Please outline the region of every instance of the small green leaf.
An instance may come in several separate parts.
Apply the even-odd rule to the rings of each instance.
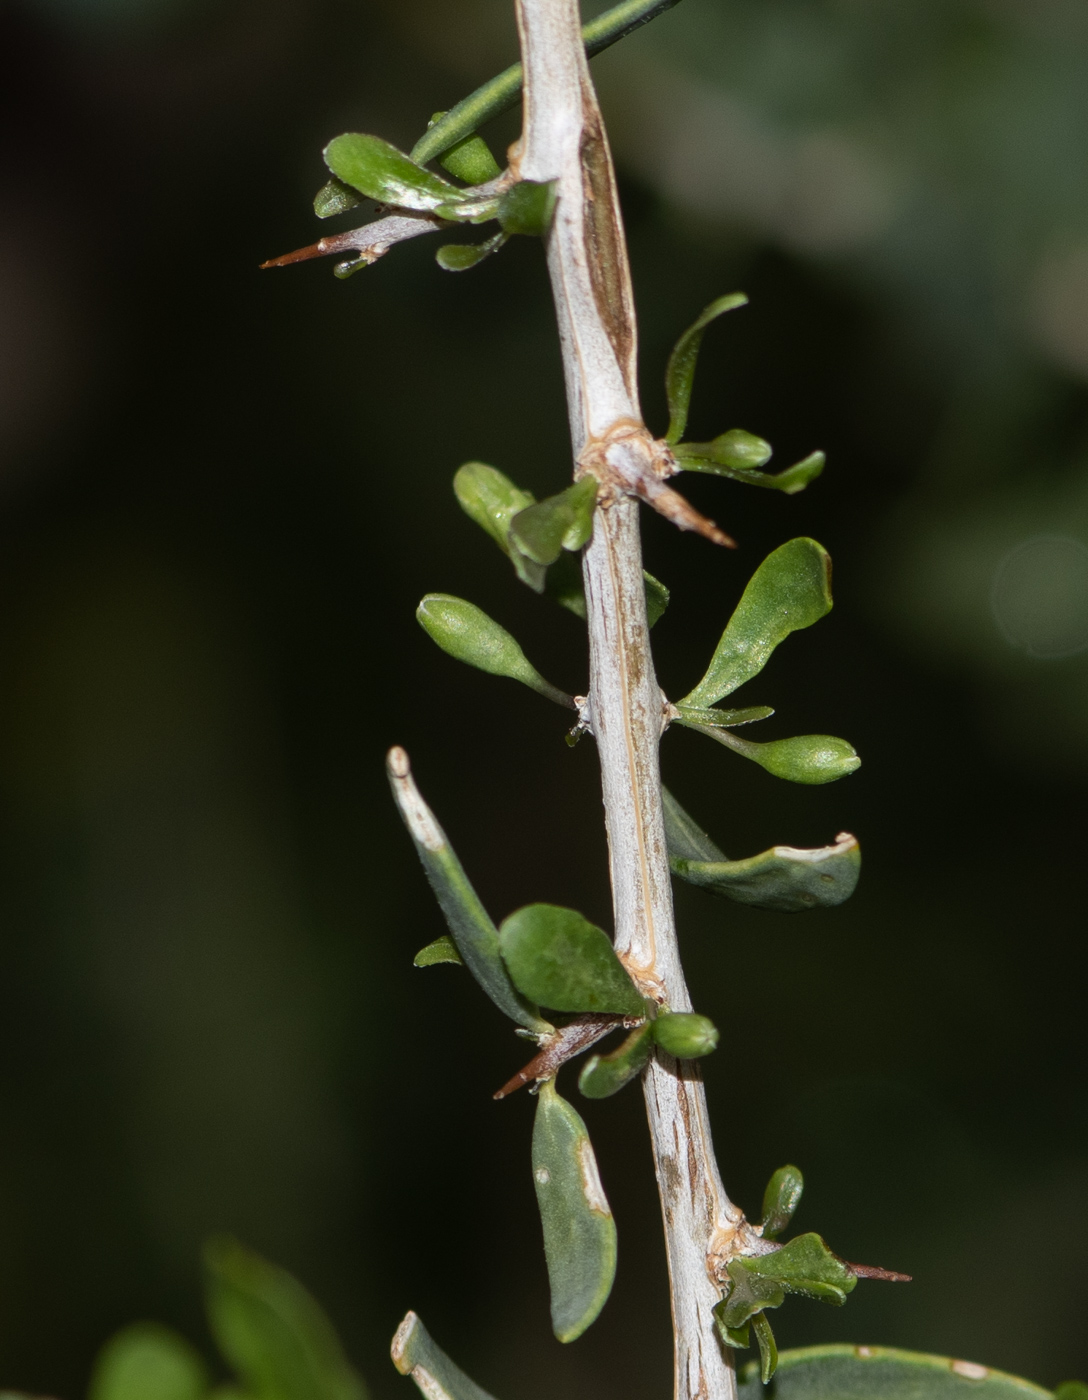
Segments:
[[[734,1349],[746,1349],[751,1345],[750,1334],[750,1323],[745,1323],[741,1328],[728,1328],[723,1325],[718,1314],[724,1304],[720,1303],[714,1309],[715,1320],[718,1334],[724,1343]]]
[[[749,724],[773,716],[774,710],[770,707],[765,706],[728,710],[712,708],[700,708],[681,704],[677,706],[679,712],[678,721],[694,725],[729,728]]]
[[[573,1107],[561,1097],[550,1080],[540,1086],[532,1140],[533,1176],[542,1223],[551,1297],[551,1314],[554,1333],[561,1342],[574,1341],[595,1321],[611,1291],[616,1269],[616,1226],[600,1180],[596,1159],[583,1121]]]
[[[590,1012],[641,1015],[644,1001],[616,954],[606,934],[575,910],[539,903],[523,907],[505,919],[498,930],[502,956],[515,986],[533,1001],[557,1011],[577,1013]]]
[[[485,140],[478,135],[468,135],[452,146],[439,157],[439,162],[447,172],[468,185],[480,185],[497,178],[502,172]],[[433,114],[428,129],[445,116],[445,111]]]
[[[545,570],[544,592],[554,601],[585,621],[587,616],[580,558],[564,551],[554,563]],[[532,568],[541,568],[535,564]]]
[[[1088,1400],[1088,1385],[1079,1381],[1065,1381],[1056,1387],[1054,1393],[1055,1400]]]
[[[703,462],[705,466],[692,468],[696,470],[709,470],[715,466],[748,471],[761,469],[771,458],[774,452],[770,444],[760,437],[740,429],[732,429],[705,443],[683,442],[677,443],[673,450],[678,462],[687,469],[686,462],[690,458]]]
[[[720,640],[707,671],[697,686],[679,703],[704,708],[715,704],[761,671],[777,646],[792,632],[809,627],[829,612],[832,606],[830,586],[831,567],[828,553],[812,539],[800,537],[780,546],[763,561],[749,582]]]
[[[449,964],[464,965],[464,961],[450,935],[442,935],[417,952],[412,964],[417,967],[424,967],[439,964]]]
[[[549,699],[567,708],[576,709],[573,699],[544,679],[527,660],[520,646],[508,632],[472,604],[449,595],[431,594],[424,597],[417,609],[416,616],[421,626],[439,647],[457,659],[491,674],[516,680]]]
[[[598,483],[594,476],[586,476],[562,492],[524,509],[513,518],[510,528],[510,542],[532,561],[544,567],[554,563],[564,549],[573,552],[580,550],[591,538]]]
[[[324,159],[331,172],[340,180],[380,203],[418,212],[432,213],[446,219],[478,221],[485,217],[494,217],[498,209],[498,198],[482,199],[469,191],[462,190],[412,161],[409,157],[378,137],[360,133],[346,133],[333,139],[325,148]]]
[[[763,1197],[761,1226],[764,1239],[774,1239],[786,1228],[797,1209],[803,1192],[803,1175],[796,1166],[787,1165],[778,1169],[769,1180]]]
[[[505,553],[509,553],[508,534],[514,516],[536,502],[532,494],[519,488],[499,470],[481,462],[470,462],[463,465],[455,475],[453,483],[455,495],[464,512],[487,532]]]
[[[711,444],[680,444],[673,450],[683,470],[721,476],[747,484],[780,491],[788,495],[797,494],[821,474],[826,463],[824,452],[815,452],[782,472],[774,474],[727,465],[699,453],[695,449],[711,447]]]
[[[495,1005],[515,1022],[536,1036],[548,1035],[555,1029],[520,995],[511,980],[501,956],[498,933],[462,867],[445,834],[416,786],[405,750],[395,747],[387,754],[387,771],[394,797],[464,963]]]
[[[403,1375],[411,1377],[427,1400],[492,1400],[491,1396],[464,1374],[432,1339],[416,1313],[409,1311],[398,1328],[391,1345],[391,1356],[397,1370]]]
[[[644,570],[643,574],[648,626],[652,628],[665,612],[668,606],[670,598],[670,591],[666,586]]]
[[[454,272],[469,270],[498,250],[508,241],[508,234],[501,232],[478,244],[449,244],[441,246],[436,253],[436,260],[442,269]]]
[[[778,1367],[778,1352],[772,1328],[764,1311],[754,1315],[750,1322],[759,1346],[761,1379],[764,1385],[768,1384]]]
[[[678,444],[686,428],[696,364],[705,328],[720,315],[746,304],[748,299],[743,293],[734,293],[719,298],[706,307],[697,320],[681,335],[670,356],[666,370],[665,382],[670,419],[665,441],[670,444]]]
[[[828,735],[807,735],[763,743],[744,740],[729,730],[700,725],[688,725],[758,764],[777,778],[808,785],[820,785],[841,779],[857,770],[862,760],[847,741]]]
[[[514,184],[501,195],[497,217],[502,229],[509,235],[542,236],[547,230],[553,214],[556,200],[555,183],[523,180]]]
[[[1049,1392],[1031,1383],[990,1368],[948,1358],[883,1347],[841,1343],[783,1351],[780,1355],[774,1390],[775,1400],[918,1400],[1026,1400],[1051,1400]],[[758,1362],[745,1366],[739,1377],[739,1400],[760,1400],[762,1393]]]
[[[130,1325],[115,1335],[103,1348],[96,1359],[89,1389],[89,1400],[202,1400],[208,1390],[208,1379],[203,1362],[186,1340],[168,1328],[155,1323],[146,1322]]]
[[[848,833],[840,833],[835,845],[808,850],[779,845],[751,858],[729,861],[669,792],[663,789],[665,826],[671,870],[676,876],[719,896],[757,907],[793,911],[838,905],[850,897],[856,887],[860,873],[861,855],[857,839]]]
[[[364,202],[359,193],[341,180],[333,178],[324,185],[315,195],[313,205],[315,214],[322,219],[334,216],[359,206]]]
[[[261,1400],[366,1400],[364,1384],[346,1359],[331,1323],[306,1289],[287,1272],[271,1264],[232,1239],[218,1239],[206,1246],[207,1302],[210,1325],[220,1349],[244,1383]]]
[[[661,1013],[653,1023],[653,1033],[656,1041],[666,1053],[678,1059],[691,1059],[703,1057],[716,1049],[719,1039],[719,1031],[707,1017],[694,1013]]]
[[[857,1277],[842,1260],[832,1253],[819,1235],[810,1233],[796,1237],[780,1249],[757,1257],[741,1256],[731,1261],[727,1269],[732,1285],[720,1315],[724,1326],[740,1327],[759,1311],[780,1306],[787,1292],[841,1306],[857,1284]]]
[[[596,1099],[609,1097],[639,1075],[652,1054],[654,1042],[652,1023],[648,1021],[633,1030],[616,1050],[607,1055],[593,1055],[586,1063],[579,1077],[578,1086],[584,1096]]]

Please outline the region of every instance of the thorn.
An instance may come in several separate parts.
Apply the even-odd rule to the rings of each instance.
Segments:
[[[261,270],[272,268],[286,266],[338,252],[355,249],[357,245],[354,240],[355,234],[354,230],[347,233],[320,239],[315,243],[264,262],[260,265]]]
[[[858,1277],[891,1282],[912,1282],[912,1276],[903,1273],[887,1270],[879,1267],[856,1264],[845,1261],[849,1269]]]
[[[695,532],[721,546],[735,548],[737,543],[719,528],[716,523],[700,513],[678,492],[655,478],[642,478],[635,487],[636,494],[655,510],[682,530]]]
[[[493,1095],[494,1100],[503,1099],[527,1083],[553,1078],[563,1064],[587,1049],[629,1018],[616,1014],[600,1015],[588,1013],[578,1017],[568,1025],[559,1029],[534,1058]]]

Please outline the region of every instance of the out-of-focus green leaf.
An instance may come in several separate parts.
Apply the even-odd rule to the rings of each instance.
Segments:
[[[719,298],[707,306],[695,322],[681,336],[674,347],[667,364],[665,381],[670,420],[665,440],[669,444],[679,443],[686,428],[696,364],[705,328],[720,315],[746,304],[748,299],[744,293],[734,293]]]
[[[678,1059],[689,1059],[700,1058],[715,1051],[719,1040],[719,1032],[709,1018],[696,1013],[681,1012],[660,1014],[652,1024],[654,1039],[666,1053]]]
[[[681,444],[674,450],[683,470],[716,475],[756,486],[780,491],[788,495],[797,494],[821,474],[826,463],[826,455],[818,450],[780,473],[774,474],[728,465],[699,454],[693,449],[710,446],[710,444]]]
[[[776,1170],[770,1179],[764,1193],[761,1225],[764,1239],[774,1239],[786,1228],[796,1211],[803,1193],[803,1176],[799,1168],[788,1164]]]
[[[501,232],[478,244],[451,244],[443,245],[436,251],[436,262],[445,270],[454,272],[469,270],[498,250],[508,241],[508,234]]]
[[[424,967],[439,964],[449,964],[464,965],[464,961],[450,935],[442,935],[420,950],[413,959],[413,966]]]
[[[1011,1400],[1051,1400],[1050,1392],[1025,1380],[983,1366],[942,1357],[890,1348],[839,1343],[780,1352],[774,1392],[775,1400],[912,1400]],[[758,1362],[745,1366],[739,1377],[739,1400],[759,1400],[762,1394]]]
[[[670,598],[670,592],[668,588],[644,569],[643,574],[648,626],[652,628],[665,612],[668,606]]]
[[[320,218],[328,218],[362,205],[363,199],[357,191],[339,179],[333,177],[315,195],[313,205],[315,214]]]
[[[505,919],[498,930],[502,956],[514,985],[527,997],[545,1007],[564,1012],[595,1012],[637,1015],[643,1012],[643,999],[620,962],[606,934],[575,910],[539,903],[523,907]]]
[[[347,1361],[331,1323],[308,1291],[292,1276],[229,1238],[211,1241],[205,1251],[208,1317],[219,1348],[256,1400],[367,1400],[362,1380]]]
[[[689,457],[703,462],[705,466],[689,468],[695,470],[711,470],[714,466],[751,471],[760,469],[769,461],[773,454],[772,446],[762,438],[740,429],[732,429],[705,443],[685,442],[677,443],[673,449],[674,455],[686,470]]]
[[[609,1097],[639,1075],[652,1054],[654,1043],[652,1023],[647,1022],[633,1030],[616,1050],[606,1055],[593,1055],[586,1063],[579,1077],[579,1089],[584,1096],[597,1099]]]
[[[499,470],[481,462],[470,462],[463,465],[455,475],[453,484],[456,497],[464,512],[487,532],[505,553],[509,553],[508,534],[514,516],[536,502],[532,494],[519,488]]]
[[[346,133],[333,139],[325,148],[324,159],[334,176],[363,194],[381,203],[418,212],[432,213],[442,218],[478,222],[495,215],[498,210],[498,198],[482,198],[469,190],[463,190],[417,164],[408,156],[380,138],[362,133]]]
[[[544,679],[528,661],[516,640],[503,628],[471,603],[448,595],[428,594],[418,605],[416,617],[422,627],[437,645],[453,657],[488,673],[516,680],[549,699],[567,708],[576,709],[573,699]]]
[[[202,1400],[208,1390],[208,1377],[201,1358],[186,1340],[170,1329],[155,1323],[143,1322],[126,1327],[107,1342],[96,1359],[89,1389],[89,1400]]]
[[[781,1305],[787,1292],[841,1306],[857,1283],[857,1278],[845,1263],[832,1253],[819,1235],[810,1233],[796,1237],[779,1250],[757,1257],[741,1256],[730,1261],[728,1271],[732,1286],[726,1298],[713,1310],[721,1325],[728,1328],[740,1328],[763,1308],[775,1308]]]
[[[847,741],[828,735],[807,735],[763,743],[743,739],[728,730],[699,725],[688,725],[757,763],[775,777],[807,785],[820,785],[841,779],[857,770],[862,760]]]
[[[439,157],[439,162],[447,172],[468,185],[479,185],[495,179],[501,174],[501,170],[485,140],[478,135],[468,135],[450,147]],[[437,112],[432,116],[429,129],[445,116],[446,112]]]
[[[1054,1393],[1055,1400],[1088,1400],[1088,1384],[1078,1381],[1065,1381],[1056,1387]]]
[[[510,528],[510,542],[536,563],[545,566],[554,563],[564,549],[573,552],[580,550],[591,538],[598,483],[594,477],[586,476],[563,491],[521,511],[513,518]]]
[[[679,713],[678,722],[687,724],[729,728],[745,725],[771,717],[774,713],[773,708],[765,706],[728,710],[712,708],[700,708],[681,704],[677,706]]]
[[[581,563],[577,556],[565,552],[545,571],[544,593],[554,601],[584,621],[587,617]],[[531,565],[534,569],[541,566]]]
[[[720,640],[704,678],[679,704],[702,707],[714,705],[761,671],[775,649],[790,633],[812,625],[831,610],[831,563],[827,552],[815,541],[801,536],[779,547],[763,561],[749,582]]]
[[[387,757],[387,769],[393,795],[464,963],[494,1004],[520,1026],[538,1036],[550,1034],[554,1028],[539,1015],[539,1011],[519,994],[510,978],[500,952],[499,935],[443,831],[419,791],[413,779],[407,754],[400,748],[391,749]]]
[[[554,182],[539,182],[520,180],[502,193],[500,199],[497,217],[501,228],[510,235],[542,236],[547,230],[554,211],[556,194]]]
[[[600,1179],[596,1159],[583,1121],[573,1107],[560,1096],[550,1080],[540,1086],[532,1142],[533,1176],[542,1223],[551,1297],[551,1314],[554,1333],[561,1342],[572,1342],[586,1330],[598,1316],[611,1291],[616,1265],[616,1228]]]
[[[838,905],[848,899],[856,887],[860,873],[861,855],[857,839],[848,833],[840,833],[835,845],[808,850],[779,845],[754,857],[730,862],[670,793],[663,788],[663,802],[670,867],[675,875],[712,893],[757,907],[794,911]]]
[[[426,1400],[492,1400],[492,1397],[462,1372],[433,1340],[416,1314],[410,1310],[398,1328],[391,1345],[391,1357],[398,1371],[414,1380]]]

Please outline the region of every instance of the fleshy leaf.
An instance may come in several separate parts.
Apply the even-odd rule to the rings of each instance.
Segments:
[[[468,185],[480,185],[497,178],[501,173],[501,169],[484,139],[475,133],[465,137],[449,148],[439,158],[439,162],[447,172]],[[431,118],[428,129],[444,116],[446,112],[438,112]]]
[[[596,1159],[583,1121],[573,1107],[560,1096],[550,1080],[540,1086],[532,1140],[533,1176],[542,1223],[551,1297],[551,1314],[554,1333],[561,1342],[574,1341],[595,1321],[611,1292],[616,1266],[616,1227],[600,1179]]]
[[[616,1050],[606,1055],[594,1055],[586,1063],[579,1077],[578,1086],[584,1096],[597,1099],[609,1097],[639,1075],[652,1054],[654,1043],[652,1023],[647,1022],[633,1030]]]
[[[772,1175],[765,1190],[762,1207],[762,1231],[764,1239],[774,1239],[786,1228],[797,1209],[803,1192],[803,1176],[799,1168],[791,1164],[780,1168]]]
[[[456,474],[453,481],[454,491],[461,507],[480,527],[486,531],[505,553],[509,553],[508,534],[514,516],[536,502],[532,494],[519,488],[499,470],[481,462],[470,462],[463,465]]]
[[[573,552],[580,550],[591,538],[598,483],[594,477],[586,476],[563,491],[521,511],[512,519],[509,540],[535,563],[545,566],[554,563],[564,549]]]
[[[648,627],[652,628],[665,612],[668,606],[670,598],[670,591],[666,586],[644,570],[643,575]]]
[[[678,1059],[691,1059],[703,1057],[717,1048],[719,1037],[719,1031],[707,1017],[694,1013],[662,1013],[652,1024],[654,1039],[666,1053]]]
[[[777,778],[808,785],[820,785],[838,780],[856,771],[862,760],[847,741],[828,735],[807,735],[763,743],[743,739],[728,730],[699,725],[688,725],[758,764]]]
[[[391,1357],[396,1368],[402,1375],[411,1376],[426,1400],[492,1400],[492,1397],[460,1370],[430,1336],[417,1314],[409,1310],[395,1333],[391,1348]]]
[[[221,1352],[253,1395],[279,1400],[366,1400],[365,1386],[346,1359],[331,1323],[308,1291],[291,1275],[230,1239],[218,1239],[205,1247],[208,1319]]]
[[[759,1346],[761,1379],[764,1385],[770,1381],[776,1371],[778,1362],[778,1351],[771,1325],[764,1312],[759,1312],[752,1317],[751,1326]]]
[[[700,708],[682,704],[677,706],[678,712],[678,722],[693,725],[702,725],[727,728],[745,725],[771,717],[774,713],[773,708],[765,706],[728,710],[712,708]]]
[[[460,954],[466,966],[496,1006],[520,1026],[538,1036],[550,1034],[554,1028],[540,1016],[538,1010],[520,995],[510,978],[500,952],[499,935],[437,821],[420,794],[412,776],[408,756],[402,748],[392,748],[387,757],[387,769],[393,794]]]
[[[841,1343],[782,1351],[775,1379],[775,1400],[913,1400],[1032,1400],[1052,1400],[1048,1391],[1025,1380],[974,1363],[890,1348]],[[739,1400],[762,1400],[758,1362],[751,1362],[739,1375]]]
[[[420,950],[413,959],[413,966],[422,967],[443,964],[464,965],[464,961],[450,935],[446,934],[441,936]]]
[[[203,1400],[208,1388],[208,1379],[203,1362],[189,1343],[169,1328],[150,1322],[130,1325],[115,1335],[101,1350],[95,1363],[89,1390],[89,1400]]]
[[[639,1015],[643,1012],[643,998],[620,962],[606,934],[575,910],[539,903],[523,907],[504,920],[498,932],[502,956],[515,987],[534,1002],[557,1011],[576,1013],[593,1012]]]
[[[412,161],[410,157],[378,137],[361,133],[346,133],[333,139],[325,148],[324,159],[333,175],[366,196],[383,204],[419,212],[432,213],[444,218],[477,221],[484,217],[494,217],[498,207],[497,197],[484,199],[470,191],[461,189]]]
[[[778,1250],[756,1257],[741,1256],[732,1260],[727,1269],[733,1284],[726,1299],[715,1310],[723,1325],[732,1328],[740,1327],[763,1308],[780,1306],[787,1292],[841,1306],[857,1283],[857,1277],[843,1261],[833,1254],[819,1235],[809,1233],[797,1237]]]
[[[516,680],[565,708],[576,708],[573,699],[544,679],[527,660],[520,646],[508,632],[471,603],[448,595],[431,594],[424,597],[417,609],[416,616],[421,626],[438,646],[453,657],[488,673]]]
[[[313,205],[315,214],[322,219],[334,216],[363,204],[363,199],[358,192],[342,181],[334,177],[325,184],[315,195]]]
[[[442,245],[436,252],[436,261],[443,270],[454,272],[469,270],[498,250],[508,241],[508,234],[501,232],[478,244],[467,243]]]
[[[794,912],[816,907],[830,907],[844,902],[855,890],[860,873],[861,855],[857,839],[848,833],[840,833],[835,845],[808,850],[779,845],[754,857],[730,862],[670,793],[663,788],[665,826],[671,871],[681,879],[731,900],[760,907]]]
[[[761,671],[775,649],[792,632],[809,627],[832,610],[830,558],[822,546],[807,537],[799,537],[781,546],[765,558],[749,582],[718,644],[707,671],[697,686],[679,703],[699,707],[711,707]]]
[[[762,468],[772,458],[773,450],[767,441],[742,429],[731,429],[709,442],[703,443],[685,442],[676,444],[673,450],[678,462],[687,469],[687,459],[693,458],[704,462],[703,470],[720,467],[750,471]],[[690,469],[701,470],[697,467]]]
[[[497,217],[501,228],[508,235],[543,236],[550,224],[556,201],[555,183],[520,180],[501,194]]]
[[[719,298],[706,307],[697,320],[681,335],[670,356],[666,370],[665,383],[670,419],[665,441],[670,444],[679,443],[686,428],[696,364],[705,328],[720,315],[746,304],[748,299],[744,293],[734,293]]]

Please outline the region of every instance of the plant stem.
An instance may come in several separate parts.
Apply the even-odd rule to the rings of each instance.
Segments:
[[[637,503],[619,483],[651,476],[656,448],[640,417],[635,376],[637,336],[629,268],[610,154],[580,37],[577,0],[517,0],[526,88],[523,135],[512,164],[523,179],[557,180],[558,202],[548,241],[548,259],[562,348],[577,476],[591,469],[604,482],[584,565],[590,647],[590,719],[600,755],[611,870],[617,951],[646,994],[675,1011],[692,1009],[677,947],[662,809],[658,753],[665,703],[654,674],[644,600]],[[728,1260],[749,1237],[750,1229],[723,1189],[713,1150],[703,1085],[696,1066],[659,1055],[646,1068],[644,1088],[664,1223],[672,1298],[676,1400],[729,1400],[736,1392],[731,1358],[718,1340],[712,1315]]]

